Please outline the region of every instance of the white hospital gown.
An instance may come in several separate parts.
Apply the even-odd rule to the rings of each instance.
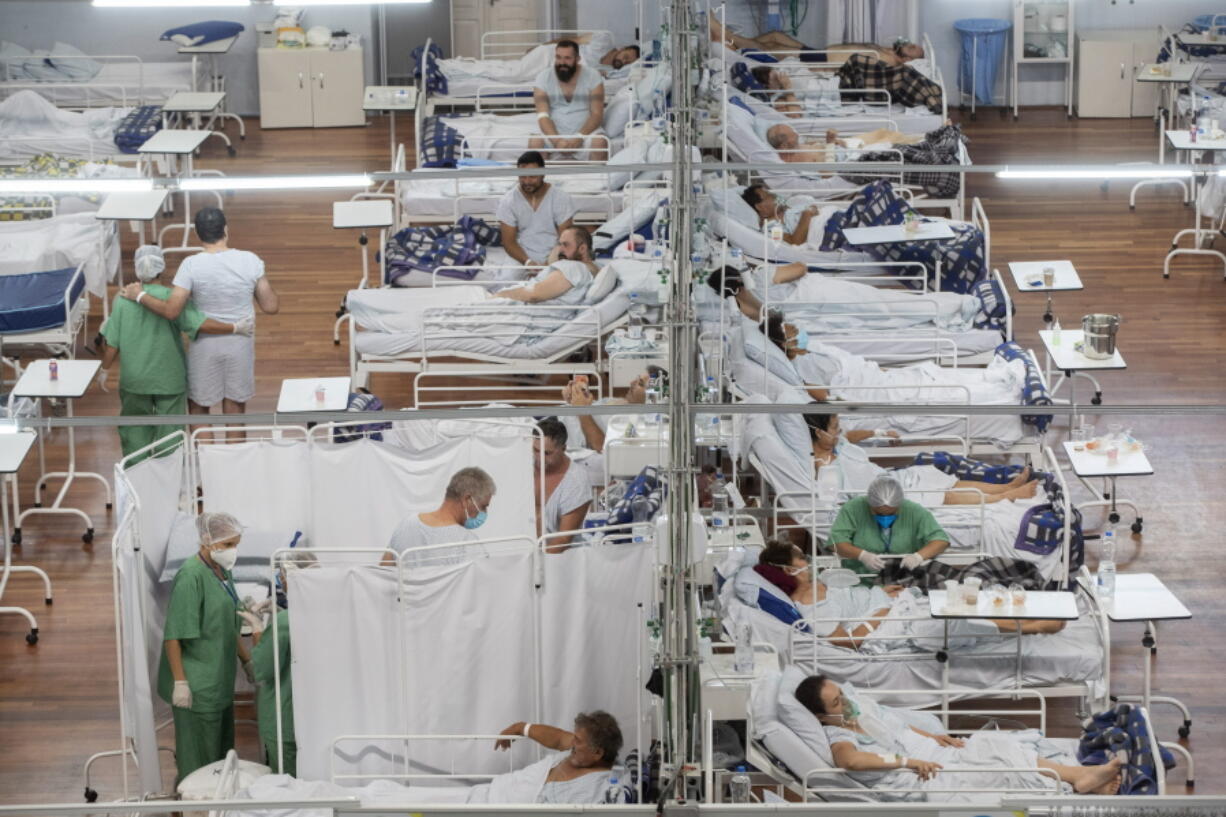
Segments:
[[[849,588],[827,588],[824,600],[811,605],[798,604],[797,607],[806,619],[823,619],[811,626],[819,636],[829,636],[839,625],[849,632],[860,626],[871,613],[891,606],[891,600],[881,587],[868,587],[859,585]]]
[[[560,305],[564,306],[579,305],[585,302],[588,290],[593,280],[592,273],[585,263],[577,261],[560,260],[539,271],[526,283],[533,285],[538,284],[550,275],[555,270],[560,271],[571,285],[570,289],[545,303],[549,305]]]
[[[517,184],[503,196],[498,205],[496,216],[499,222],[517,229],[516,240],[532,260],[543,261],[557,243],[560,225],[573,218],[576,208],[569,194],[556,185],[551,185],[535,210],[525,198]]]
[[[403,554],[402,562],[410,567],[460,564],[476,555],[474,546],[458,544],[454,547],[438,548],[427,551],[414,550],[427,546],[476,541],[478,534],[459,525],[433,526],[425,524],[416,512],[407,517],[397,526],[388,543],[388,550]]]
[[[549,98],[550,117],[560,135],[577,135],[590,114],[591,99],[595,93],[603,94],[603,78],[598,71],[580,63],[578,76],[573,95],[568,99],[564,94],[554,69],[551,67],[541,72],[534,81],[534,87],[543,91]]]
[[[591,804],[602,803],[609,780],[609,773],[605,771],[587,773],[570,781],[550,781],[543,785],[537,799],[538,804]]]
[[[231,323],[254,316],[253,296],[256,285],[265,272],[262,260],[252,252],[228,249],[217,253],[201,252],[184,259],[173,280],[174,286],[188,290],[195,305],[210,318]],[[188,396],[194,402],[203,406],[212,406],[226,399],[244,404],[254,396],[254,337],[238,335],[201,335],[190,344],[188,351]]]
[[[590,502],[591,498],[591,490],[586,470],[570,462],[563,478],[546,501],[542,510],[542,524],[544,532],[549,533],[559,532],[562,516]]]

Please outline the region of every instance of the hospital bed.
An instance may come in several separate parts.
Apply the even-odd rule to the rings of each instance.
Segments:
[[[484,370],[491,364],[507,364],[511,367],[525,366],[536,372],[569,373],[575,368],[564,359],[594,344],[596,370],[604,371],[602,338],[625,322],[630,302],[628,287],[619,281],[612,291],[595,301],[576,306],[537,305],[491,306],[479,302],[475,292],[466,293],[467,304],[426,308],[410,323],[398,319],[389,325],[379,315],[403,313],[405,309],[417,307],[423,296],[413,289],[352,290],[347,298],[347,308],[352,317],[349,328],[350,370],[354,386],[365,386],[372,373]],[[440,292],[444,287],[435,286],[430,292]]]
[[[779,789],[785,789],[805,801],[874,802],[915,798],[916,792],[891,791],[891,786],[868,788],[834,765],[830,747],[820,729],[801,728],[794,708],[782,713],[783,706],[793,703],[783,699],[805,674],[793,666],[754,681],[746,715],[747,758],[753,767],[766,773]],[[908,707],[895,713],[908,724],[933,734],[952,734],[967,738],[982,728],[1008,729],[1010,723],[1026,730],[1024,720],[1037,724],[1037,731],[1020,731],[1016,735],[1041,756],[1069,765],[1076,765],[1077,739],[1048,737],[1047,697],[1041,690],[977,689],[974,708],[949,709],[949,699],[967,694],[966,689],[942,689],[941,707],[915,708],[921,699],[931,696],[928,690],[899,689],[885,694],[895,696],[900,707]],[[1010,793],[1010,788],[984,780],[983,767],[978,767],[979,773],[952,792],[966,794],[982,808],[990,808]],[[1138,747],[1140,757],[1130,753],[1129,763],[1140,765],[1150,758],[1161,758],[1147,710],[1140,710],[1149,740]],[[1040,800],[1046,795],[1063,793],[1057,777],[1052,776],[1050,791],[1030,789],[1015,794]],[[880,689],[856,688],[856,695],[874,702],[884,697]],[[1022,703],[992,707],[987,700],[1008,698]],[[1164,775],[1158,774],[1157,794],[1167,793]],[[945,768],[940,775],[961,773]],[[939,783],[929,793],[941,790]]]
[[[24,90],[35,90],[58,107],[77,109],[114,106],[125,108],[164,102],[176,93],[195,90],[208,84],[209,76],[204,63],[195,61],[147,62],[136,56],[118,55],[95,56],[89,54],[88,59],[101,64],[98,73],[88,80],[32,80],[18,74],[13,65],[29,58],[0,58],[0,98]]]
[[[52,356],[75,357],[76,341],[84,339],[85,323],[90,309],[83,264],[74,267],[21,274],[0,274],[0,359],[15,350],[31,347],[42,349]]]
[[[1081,698],[1081,712],[1097,711],[1106,706],[1110,674],[1110,636],[1107,615],[1091,589],[1093,578],[1083,569],[1074,585],[1080,617],[1054,635],[1022,635],[1003,633],[955,635],[947,646],[939,634],[942,628],[927,615],[927,603],[920,602],[915,620],[932,623],[923,636],[899,636],[891,640],[904,645],[884,648],[887,639],[880,639],[875,650],[837,646],[831,638],[817,635],[818,626],[831,623],[814,617],[785,621],[758,602],[740,597],[734,582],[735,573],[725,576],[720,594],[722,620],[731,633],[738,624],[749,623],[755,639],[774,644],[783,656],[809,673],[824,674],[840,683],[882,691],[884,703],[906,703],[890,695],[893,689],[926,691],[907,697],[911,701],[934,704],[948,699],[942,690],[961,688],[961,697],[972,697],[980,689],[1039,689],[1047,696]],[[792,604],[778,589],[761,579],[759,591],[779,601],[782,609]],[[737,569],[751,571],[757,553],[745,557],[748,565]]]
[[[106,298],[108,282],[114,280],[119,268],[119,237],[116,222],[99,221],[90,210],[30,221],[0,221],[0,277],[25,274],[33,271],[69,268],[81,268],[87,292],[104,301],[104,315],[109,308]]]
[[[120,107],[101,107],[75,112],[59,109],[36,91],[20,91],[0,100],[0,164],[14,164],[45,154],[97,162],[135,163],[139,160],[134,153],[124,153],[116,143],[117,128],[131,109]]]

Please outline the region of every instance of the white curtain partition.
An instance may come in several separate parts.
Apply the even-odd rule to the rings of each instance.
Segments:
[[[413,450],[365,439],[341,444],[299,441],[269,440],[236,444],[201,444],[197,450],[205,510],[230,512],[251,529],[272,535],[278,546],[287,546],[295,531],[305,532],[310,546],[368,548],[385,546],[397,524],[409,513],[435,509],[441,502],[450,475],[465,466],[481,466],[494,478],[497,490],[481,537],[496,538],[524,535],[535,538],[534,474],[530,430],[510,437],[504,434],[450,438],[426,448]]]
[[[494,732],[519,719],[569,726],[576,712],[599,708],[612,712],[623,726],[627,751],[634,745],[637,704],[642,693],[645,639],[639,629],[640,607],[651,600],[654,552],[650,546],[605,546],[545,556],[526,551],[496,554],[457,566],[418,569],[407,573],[404,597],[397,601],[394,570],[369,566],[328,567],[296,572],[292,580],[290,613],[298,768],[304,779],[326,778],[331,772],[385,774],[402,770],[402,746],[375,740],[348,745],[348,750],[331,757],[331,740],[343,734],[456,734]],[[499,771],[506,759],[490,745],[457,754],[460,769]],[[452,748],[421,742],[410,751],[417,768],[448,767]],[[535,586],[535,559],[544,559],[544,584]],[[522,747],[517,766],[536,758],[530,747]]]
[[[888,45],[899,36],[907,36],[911,29],[909,22],[910,0],[829,0],[827,7],[827,29],[830,42],[873,42]]]
[[[144,461],[126,470],[116,466],[116,511],[118,522],[112,545],[121,679],[121,703],[124,719],[123,740],[130,741],[138,767],[136,782],[140,789],[125,787],[124,796],[163,792],[156,727],[156,674],[161,651],[166,595],[158,585],[172,521],[179,508],[184,479],[184,455],[182,447],[167,456]]]

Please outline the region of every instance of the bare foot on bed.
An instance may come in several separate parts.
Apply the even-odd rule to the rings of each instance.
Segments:
[[[1017,486],[1007,491],[1003,496],[1009,499],[1029,499],[1035,497],[1037,493],[1037,480],[1033,480],[1025,484]]]
[[[827,144],[835,143],[838,139],[838,131],[831,129],[827,129],[825,136],[825,140]]]
[[[1114,794],[1118,791],[1121,780],[1121,759],[1116,755],[1105,765],[1083,767],[1079,780],[1074,783],[1074,788],[1077,793],[1107,795]]]
[[[1017,475],[1006,484],[1010,487],[1017,488],[1031,481],[1031,471],[1029,466],[1025,466]]]

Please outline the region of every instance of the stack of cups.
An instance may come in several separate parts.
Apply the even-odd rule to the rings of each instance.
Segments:
[[[954,579],[944,581],[946,596],[946,613],[958,609],[962,606],[962,592],[959,581]]]

